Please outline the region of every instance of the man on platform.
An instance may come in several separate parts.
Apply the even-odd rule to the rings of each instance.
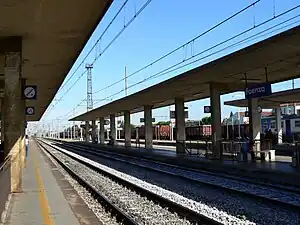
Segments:
[[[25,147],[26,159],[28,155],[29,142],[29,139],[27,134],[25,137]]]

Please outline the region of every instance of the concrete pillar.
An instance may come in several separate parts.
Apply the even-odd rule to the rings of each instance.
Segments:
[[[212,128],[212,145],[213,157],[217,159],[219,159],[222,157],[221,152],[221,142],[220,144],[221,138],[221,111],[220,96],[220,92],[218,88],[213,84],[211,82],[210,87],[210,100],[211,108]]]
[[[176,152],[180,154],[186,153],[185,152],[185,142],[186,138],[185,129],[185,122],[184,103],[184,99],[182,98],[175,98],[175,117],[176,135],[176,143],[177,141],[176,148]]]
[[[256,141],[254,146],[253,149],[257,154],[260,150],[260,142],[261,124],[261,115],[258,111],[258,99],[256,98],[251,98],[253,99],[248,99],[249,117],[249,128],[250,140]]]
[[[105,121],[104,117],[100,117],[100,141],[99,139],[100,143],[101,144],[105,144],[105,128],[104,130]]]
[[[21,98],[21,106],[23,114],[22,117],[22,121],[20,125],[21,143],[20,147],[21,149],[21,159],[22,167],[25,167],[26,154],[25,151],[25,125],[26,121],[25,108],[25,99],[23,98]],[[24,87],[26,83],[24,78],[23,80],[22,78],[21,83],[21,87]]]
[[[125,111],[124,114],[124,126],[125,142],[125,147],[131,147],[131,132],[130,115],[130,111]]]
[[[89,121],[85,121],[85,142],[89,142],[90,138],[89,137],[89,130],[90,128]]]
[[[1,103],[0,101],[1,105],[1,143],[5,142],[4,141],[4,112],[3,114],[4,110],[4,100],[5,99],[1,98]]]
[[[281,144],[282,142],[282,133],[281,118],[281,110],[280,106],[276,108],[276,126],[277,132],[278,144]]]
[[[96,121],[94,120],[92,120],[92,132],[91,133],[92,141],[93,143],[96,137]]]
[[[20,53],[7,53],[5,56],[5,61],[4,78],[5,82],[4,95],[4,110],[3,112],[5,120],[4,123],[4,138],[5,142],[4,147],[4,156],[11,156],[11,192],[22,192],[22,180],[21,176],[22,172],[22,160],[21,156],[22,146],[22,138],[21,125],[24,121],[24,108],[22,104],[22,89],[20,75],[20,65],[21,60]]]
[[[115,145],[116,143],[116,121],[115,116],[116,115],[112,114],[110,116],[110,124],[111,138],[112,144]]]
[[[144,112],[145,130],[145,148],[152,148],[153,146],[153,139],[152,122],[152,107],[150,106],[144,106]]]

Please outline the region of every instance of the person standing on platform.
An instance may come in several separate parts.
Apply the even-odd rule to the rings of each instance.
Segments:
[[[26,155],[25,155],[27,159],[28,153],[29,143],[29,139],[27,134],[25,137],[25,151]]]

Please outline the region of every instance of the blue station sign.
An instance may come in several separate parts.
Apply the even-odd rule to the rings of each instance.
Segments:
[[[257,98],[270,95],[272,94],[271,84],[269,83],[265,83],[257,85],[253,86],[250,86],[245,89],[245,97],[246,99]]]

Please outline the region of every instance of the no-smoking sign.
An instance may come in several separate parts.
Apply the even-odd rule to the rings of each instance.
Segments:
[[[24,94],[25,99],[36,99],[37,95],[37,86],[35,85],[26,85],[24,88],[23,94]]]
[[[204,106],[204,113],[210,113],[211,111],[211,107],[209,106]]]
[[[28,115],[34,115],[35,111],[34,107],[26,107],[25,110],[25,114]]]

